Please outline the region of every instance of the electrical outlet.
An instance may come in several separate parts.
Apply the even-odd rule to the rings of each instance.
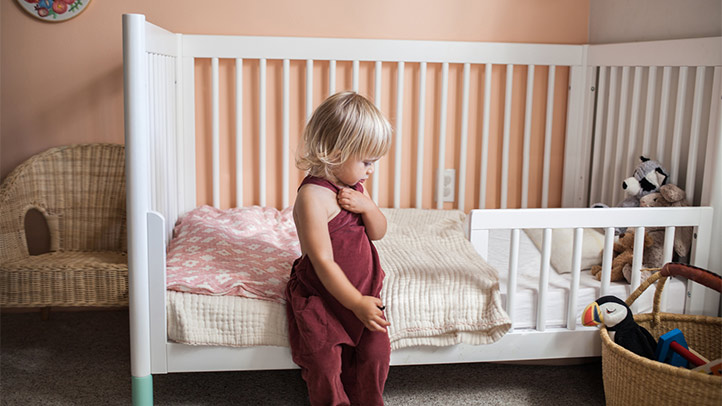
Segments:
[[[443,193],[442,198],[443,202],[454,202],[455,198],[454,194],[455,188],[455,169],[445,169],[443,172]]]

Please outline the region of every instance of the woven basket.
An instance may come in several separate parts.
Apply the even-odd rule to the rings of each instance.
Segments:
[[[603,326],[600,331],[602,344],[602,363],[605,397],[608,405],[704,405],[717,406],[722,405],[722,377],[709,375],[651,360],[637,355],[613,342],[608,333],[607,329]],[[681,264],[669,263],[639,286],[625,302],[630,306],[648,287],[658,280],[653,307],[653,312],[634,316],[635,321],[650,332],[657,339],[662,335],[673,329],[678,328],[682,331],[689,346],[711,361],[722,357],[722,318],[696,315],[688,315],[664,313],[659,312],[660,299],[667,277],[677,275],[683,276],[719,291],[722,281],[719,277],[701,269]]]
[[[128,278],[126,246],[125,169],[124,145],[113,144],[81,144],[53,148],[29,158],[9,174],[0,187],[0,307],[87,307],[114,307],[128,305]],[[50,236],[50,252],[38,255],[30,255],[26,242],[24,219],[29,209],[39,210],[46,220]]]

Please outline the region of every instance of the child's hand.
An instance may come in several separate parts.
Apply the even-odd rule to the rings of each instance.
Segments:
[[[376,204],[369,197],[362,193],[347,187],[345,187],[340,189],[337,195],[337,200],[340,207],[350,212],[362,214],[370,210]]]
[[[381,309],[383,306],[382,301],[378,298],[371,296],[362,296],[361,298],[351,309],[359,320],[371,331],[386,332],[385,328],[391,324],[382,317],[383,313]]]

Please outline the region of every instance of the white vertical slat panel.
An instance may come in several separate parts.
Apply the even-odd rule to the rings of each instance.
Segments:
[[[236,57],[235,64],[235,137],[236,151],[235,149],[236,165],[235,169],[236,177],[236,207],[243,207],[243,141],[243,59]]]
[[[176,136],[177,132],[176,123],[177,100],[175,84],[176,80],[175,63],[175,57],[166,57],[166,70],[168,73],[168,80],[165,85],[168,101],[166,106],[168,117],[167,121],[168,125],[168,145],[166,152],[168,158],[167,165],[167,171],[169,178],[168,184],[171,189],[169,196],[175,197],[179,196],[177,162],[178,161],[177,148],[178,141]],[[173,221],[167,221],[165,225],[166,229],[165,237],[167,242],[172,234],[172,229],[179,212],[179,199],[172,197],[169,201],[169,213],[167,219]]]
[[[309,59],[306,62],[305,99],[306,121],[307,123],[310,118],[313,112],[313,60]]]
[[[382,61],[375,61],[374,70],[374,99],[376,107],[381,111],[382,107],[382,95],[381,91],[382,79]],[[372,182],[372,197],[375,203],[378,204],[379,190],[379,175],[377,175]],[[378,160],[375,164],[375,171],[377,174],[379,173],[380,163]]]
[[[719,176],[715,176],[714,171],[719,168],[719,164],[714,161],[719,158],[719,148],[722,147],[722,141],[719,137],[719,132],[722,131],[722,114],[720,107],[722,104],[722,66],[715,66],[713,72],[712,85],[709,103],[710,112],[708,121],[704,125],[708,135],[705,150],[705,165],[703,174],[700,201],[700,205],[713,205],[718,188]],[[715,223],[718,224],[721,217],[715,215]],[[718,133],[718,138],[712,135]]]
[[[601,296],[604,296],[608,294],[610,288],[611,272],[614,238],[614,227],[609,227],[605,229],[605,231],[602,266],[601,287]]]
[[[265,207],[266,205],[266,179],[267,177],[266,170],[266,88],[267,62],[265,58],[259,59],[259,205]]]
[[[616,149],[614,154],[612,174],[613,172],[612,182],[615,187],[612,187],[612,203],[615,204],[619,199],[619,194],[622,189],[616,185],[619,184],[618,180],[623,179],[627,174],[623,172],[624,166],[624,154],[625,140],[628,134],[626,129],[627,117],[627,106],[629,82],[629,75],[630,67],[625,65],[622,69],[621,87],[619,97],[619,117],[617,121],[616,138]]]
[[[463,68],[462,113],[460,149],[459,175],[458,178],[458,202],[457,209],[463,211],[464,209],[466,182],[467,159],[468,139],[468,125],[469,95],[470,67],[470,63],[464,63]]]
[[[448,63],[442,63],[442,77],[441,98],[440,115],[439,120],[440,124],[439,131],[439,138],[438,157],[437,162],[438,166],[436,179],[437,193],[436,195],[437,209],[443,209],[443,194],[444,186],[443,182],[444,178],[445,163],[446,137],[448,97]]]
[[[607,101],[607,115],[605,136],[604,143],[604,150],[602,160],[603,163],[600,169],[602,173],[602,180],[600,186],[602,190],[601,198],[603,203],[604,202],[612,206],[616,204],[611,201],[610,190],[610,184],[615,184],[608,168],[612,165],[608,162],[613,159],[612,153],[614,138],[614,125],[616,122],[616,114],[617,92],[616,88],[618,67],[610,67],[609,94]]]
[[[352,60],[352,88],[354,92],[358,92],[359,86],[359,62],[358,60],[354,60],[353,62]]]
[[[290,61],[287,59],[283,59],[283,80],[282,113],[282,163],[281,167],[282,175],[282,208],[288,207],[289,203],[289,164],[290,136],[289,132],[290,122],[290,105]]]
[[[213,206],[219,209],[220,205],[220,160],[219,107],[219,62],[218,58],[212,58],[212,174],[213,184],[212,188]]]
[[[167,103],[166,96],[164,91],[165,73],[163,66],[163,56],[157,55],[154,60],[156,76],[154,85],[157,98],[156,114],[157,132],[155,136],[157,140],[157,149],[155,155],[156,159],[155,164],[157,168],[157,182],[156,186],[159,192],[156,209],[165,217],[167,217],[167,198],[168,194],[166,178],[166,138],[167,130],[166,126],[165,107]]]
[[[678,178],[682,145],[684,117],[687,101],[687,82],[689,67],[683,65],[679,70],[676,107],[674,119],[673,133],[671,151],[671,164],[669,168],[670,171],[671,183],[678,184]]]
[[[520,229],[511,229],[510,248],[507,294],[506,311],[512,323],[512,330],[516,315],[516,296],[517,286],[518,264],[520,233]]]
[[[657,86],[657,67],[653,66],[649,67],[646,100],[646,101],[643,136],[641,154],[647,157],[651,157],[651,144],[653,124],[653,116],[656,98]],[[636,163],[636,157],[634,162]]]
[[[668,116],[671,82],[671,73],[672,67],[666,66],[663,69],[660,110],[659,115],[659,130],[656,137],[657,141],[656,156],[654,159],[664,164],[666,160],[665,153],[667,136]]]
[[[629,129],[627,135],[628,141],[626,149],[626,157],[621,175],[622,178],[630,174],[635,166],[638,138],[638,125],[639,121],[642,77],[642,67],[634,67],[634,74],[632,96],[632,102]]]
[[[404,62],[400,60],[397,64],[397,77],[396,100],[396,133],[395,146],[394,169],[394,187],[393,208],[400,208],[401,176],[402,141],[403,129],[403,103],[404,81]]]
[[[334,60],[330,60],[329,63],[329,90],[328,95],[330,96],[334,94],[336,90],[336,61]]]
[[[183,204],[182,211],[185,212],[196,207],[196,170],[195,147],[195,69],[194,58],[190,57],[184,57],[182,63],[182,100],[183,104],[182,111],[183,151],[183,155],[181,159],[183,167],[183,179],[180,180],[183,184]]]
[[[507,64],[506,69],[505,96],[504,116],[502,142],[502,158],[501,179],[500,208],[504,209],[507,208],[508,191],[509,155],[511,116],[512,100],[513,72],[513,64]]]
[[[421,61],[419,71],[419,95],[417,121],[417,142],[416,171],[415,202],[415,208],[422,208],[423,190],[423,174],[424,164],[423,166],[424,155],[425,118],[426,96],[426,81],[427,63]]]
[[[522,189],[521,198],[521,208],[528,208],[529,178],[531,139],[532,116],[533,102],[533,89],[535,65],[529,65],[527,73],[525,111],[524,122],[523,145]]]
[[[674,240],[676,229],[674,226],[665,227],[665,234],[663,246],[663,254],[662,263],[665,264],[672,261],[673,257],[674,244]],[[660,299],[660,309],[664,310],[667,306],[667,294],[668,290],[663,290],[662,295]]]
[[[581,228],[575,228],[573,240],[572,271],[571,275],[569,300],[567,312],[567,329],[576,330],[576,324],[577,316],[576,311],[578,299],[578,293],[580,281],[581,263],[583,244],[583,234],[584,230]]]
[[[595,113],[594,146],[593,166],[591,176],[591,185],[600,185],[603,180],[604,170],[603,163],[604,153],[601,142],[603,138],[603,121],[602,119],[604,111],[606,93],[607,69],[604,67],[599,67],[598,77],[596,111]],[[600,188],[592,187],[590,191],[590,203],[600,202],[602,198],[602,194]]]
[[[149,82],[147,87],[149,104],[148,121],[150,141],[149,143],[150,151],[150,163],[149,167],[150,171],[150,201],[152,210],[157,210],[158,192],[159,194],[157,175],[158,170],[155,164],[157,162],[155,154],[158,149],[156,133],[157,133],[157,112],[156,110],[159,105],[155,84],[157,83],[155,57],[151,54],[147,54],[147,62]]]
[[[175,160],[176,186],[178,199],[176,199],[177,215],[175,219],[166,219],[167,222],[175,224],[178,215],[184,212],[185,205],[183,197],[185,196],[184,183],[184,164],[183,160],[184,154],[184,149],[183,108],[183,66],[181,57],[177,56],[173,58],[175,74],[174,92],[175,110],[175,132],[176,136],[175,149]],[[182,35],[176,34],[176,46],[179,50],[182,45]]]
[[[546,328],[546,309],[548,286],[550,267],[551,267],[550,262],[552,242],[552,230],[549,228],[545,228],[543,233],[541,265],[540,266],[540,274],[538,291],[537,306],[536,329],[543,332]]]
[[[644,245],[645,227],[636,227],[633,246],[633,258],[631,271],[630,292],[634,292],[640,284],[641,278],[641,271],[643,255]],[[638,303],[634,303],[631,308],[633,313],[638,313],[639,309]]]
[[[701,133],[701,124],[703,105],[704,88],[706,72],[706,67],[699,65],[696,69],[694,94],[693,95],[692,119],[690,131],[689,148],[687,159],[687,165],[685,185],[684,187],[688,204],[692,205],[695,193],[695,188],[698,156],[697,155]]]
[[[484,100],[483,120],[482,135],[481,151],[480,155],[481,161],[479,192],[479,208],[482,209],[486,207],[486,183],[488,171],[488,151],[490,124],[489,125],[490,117],[491,88],[492,65],[486,62],[485,68]]]
[[[555,75],[556,66],[550,64],[548,74],[547,100],[546,111],[546,119],[544,145],[544,152],[542,188],[542,208],[548,208],[550,175],[551,157],[552,126],[553,122]]]

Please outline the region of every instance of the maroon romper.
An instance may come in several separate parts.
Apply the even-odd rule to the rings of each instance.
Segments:
[[[355,315],[341,304],[328,292],[319,279],[307,255],[305,255],[294,261],[286,292],[290,344],[294,362],[301,367],[303,377],[307,384],[311,405],[383,405],[382,395],[389,368],[390,346],[387,333],[369,331]],[[379,297],[384,276],[375,247],[367,236],[361,215],[343,210],[327,223],[332,246],[334,259],[354,286],[365,296]],[[329,188],[336,193],[341,189],[325,179],[307,176],[300,185],[314,184]],[[352,188],[363,193],[363,186],[359,183]]]

